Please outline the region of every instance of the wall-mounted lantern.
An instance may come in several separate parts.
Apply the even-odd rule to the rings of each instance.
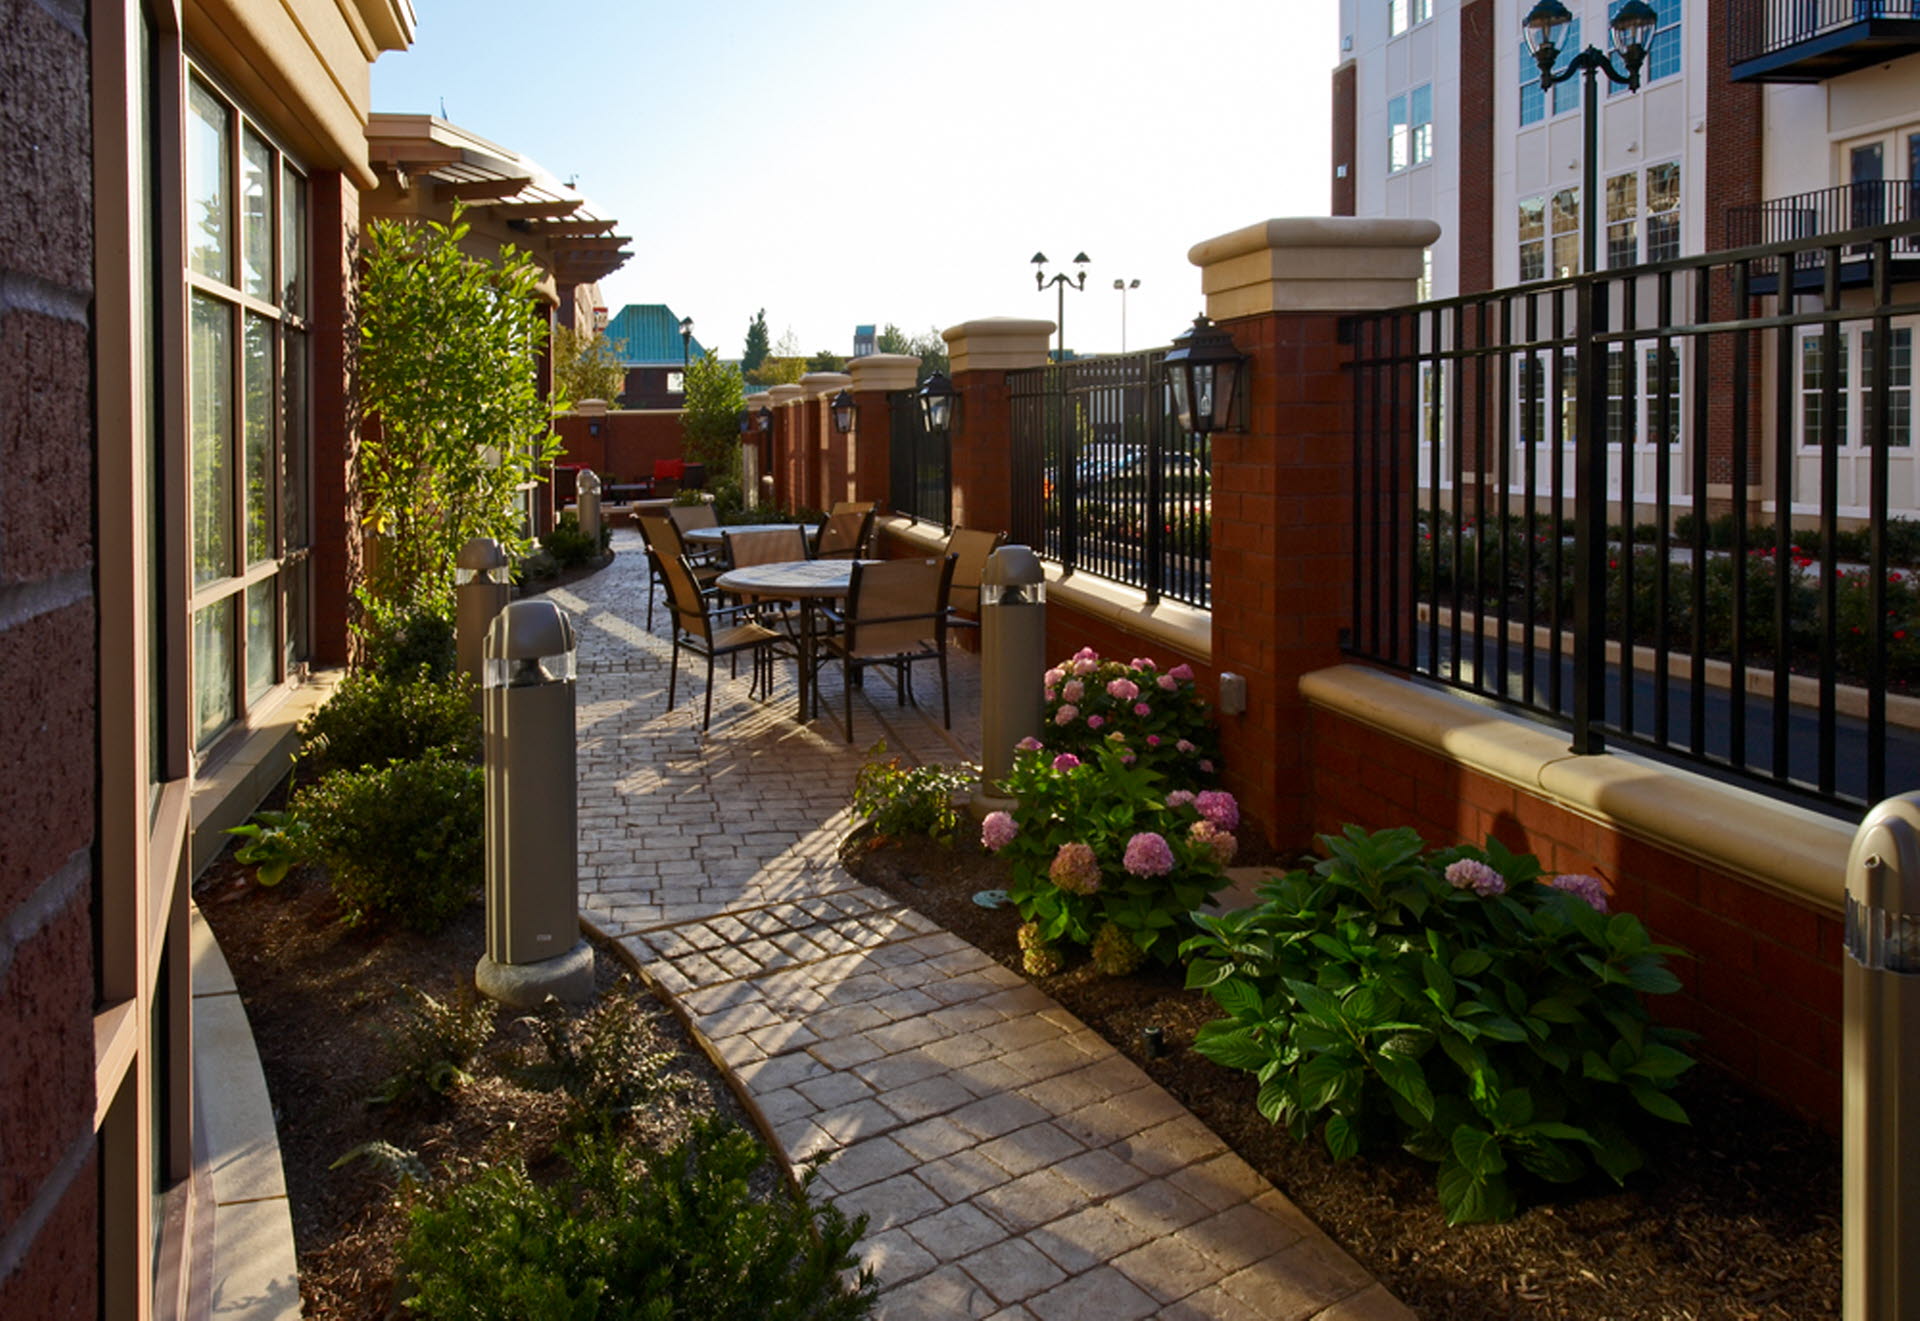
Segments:
[[[1164,361],[1173,391],[1175,410],[1181,425],[1198,437],[1236,428],[1235,409],[1246,361],[1228,334],[1203,315],[1195,318],[1193,326],[1176,338]]]
[[[922,386],[918,393],[918,398],[927,430],[932,435],[944,437],[950,433],[957,394],[948,376],[941,372],[935,372]]]
[[[830,405],[834,427],[837,433],[844,435],[849,433],[853,429],[855,409],[853,397],[849,391],[843,388],[832,399]]]
[[[763,405],[757,413],[758,428],[763,434],[771,431],[773,416],[770,407]]]

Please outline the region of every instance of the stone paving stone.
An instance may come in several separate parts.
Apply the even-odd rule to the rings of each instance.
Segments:
[[[1082,1144],[1051,1123],[1042,1122],[1020,1129],[1003,1137],[981,1144],[979,1152],[1016,1177],[1042,1168],[1058,1166],[1075,1155],[1084,1152]]]
[[[1109,1205],[1096,1205],[1086,1207],[1031,1231],[1027,1237],[1070,1274],[1077,1274],[1129,1252],[1152,1238],[1152,1232],[1123,1216]]]
[[[870,1229],[876,1232],[911,1222],[943,1209],[945,1204],[939,1195],[912,1175],[903,1173],[853,1190],[836,1198],[836,1204],[849,1215],[864,1214],[870,1216]]]
[[[973,1207],[963,1203],[926,1216],[907,1225],[905,1230],[942,1262],[958,1260],[1006,1237],[1006,1229]]]
[[[1219,1280],[1222,1273],[1218,1263],[1190,1245],[1185,1234],[1158,1238],[1114,1260],[1111,1265],[1163,1304],[1171,1303]]]
[[[1007,1172],[974,1150],[964,1149],[922,1166],[916,1175],[950,1204],[967,1201],[988,1190],[1007,1183],[1011,1177]]]
[[[903,1284],[936,1268],[940,1264],[934,1256],[900,1229],[891,1229],[878,1234],[871,1234],[863,1239],[857,1250],[863,1265],[872,1269],[879,1284],[884,1289]]]
[[[882,1136],[857,1143],[838,1152],[822,1171],[821,1182],[835,1191],[843,1192],[905,1172],[918,1164],[918,1159],[889,1138]]]
[[[882,1089],[877,1098],[882,1105],[906,1122],[946,1113],[972,1103],[976,1099],[973,1093],[948,1076],[932,1076],[903,1087]],[[966,1139],[969,1144],[979,1140],[969,1132]]]
[[[1223,1279],[1222,1288],[1243,1302],[1268,1309],[1274,1317],[1308,1317],[1359,1292],[1373,1282],[1354,1260],[1318,1233]]]
[[[959,1321],[963,1318],[985,1318],[998,1309],[988,1293],[956,1266],[946,1266],[913,1282],[912,1286],[885,1297],[876,1313],[877,1321]]]
[[[943,1117],[936,1116],[894,1131],[893,1139],[922,1161],[932,1161],[973,1146],[976,1140],[972,1134],[958,1127]]]
[[[983,1140],[995,1138],[1050,1117],[1043,1109],[1022,1097],[1007,1092],[982,1098],[954,1112],[952,1116],[955,1123]]]
[[[1019,1302],[1054,1285],[1066,1278],[1064,1272],[1031,1244],[1022,1239],[1008,1239],[984,1249],[960,1261],[959,1265],[1001,1303]]]
[[[980,1194],[974,1203],[1012,1231],[1024,1232],[1058,1218],[1084,1205],[1084,1197],[1070,1181],[1052,1169],[1040,1169]]]
[[[1049,1291],[1026,1301],[1027,1309],[1040,1321],[1133,1321],[1154,1315],[1158,1309],[1156,1301],[1112,1267],[1099,1267],[1071,1279]]]

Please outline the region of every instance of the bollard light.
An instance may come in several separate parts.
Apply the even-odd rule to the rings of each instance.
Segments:
[[[456,662],[459,670],[475,682],[477,694],[482,675],[483,649],[488,630],[497,614],[511,601],[510,561],[500,543],[491,538],[473,537],[456,556]]]
[[[568,615],[549,600],[531,600],[508,605],[488,630],[482,679],[484,720],[487,949],[476,968],[476,986],[492,999],[520,1007],[538,1007],[549,995],[578,1003],[594,994],[593,951],[580,934],[577,904],[577,824],[575,742],[575,637]]]
[[[999,786],[1013,766],[1015,746],[1023,738],[1040,736],[1044,717],[1044,676],[1046,668],[1045,577],[1039,560],[1027,546],[1006,545],[989,555],[980,584],[981,654],[982,781],[973,806],[979,814],[1005,805]]]
[[[602,493],[602,481],[591,469],[584,469],[578,474],[576,486],[577,519],[581,531],[589,540],[597,556],[599,552],[602,523],[601,499]]]

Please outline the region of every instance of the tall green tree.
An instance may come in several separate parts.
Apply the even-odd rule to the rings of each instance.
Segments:
[[[745,346],[740,365],[742,375],[749,375],[761,366],[770,353],[770,339],[765,317],[765,309],[761,308],[751,321],[745,337]]]
[[[895,324],[887,322],[876,338],[876,348],[878,352],[890,354],[905,354],[911,352],[911,338]]]
[[[452,618],[455,554],[474,536],[493,536],[515,555],[529,548],[522,532],[521,491],[559,451],[548,401],[539,389],[536,364],[547,337],[547,316],[537,294],[542,274],[527,254],[505,246],[497,263],[476,259],[460,249],[468,229],[457,207],[450,224],[377,221],[369,228],[358,312],[358,376],[362,402],[378,422],[363,434],[356,461],[365,524],[378,541],[372,567],[356,590],[365,612],[361,630],[378,636],[420,610]]]
[[[810,372],[841,372],[845,370],[846,359],[824,348],[807,360],[806,368]]]
[[[682,422],[684,455],[707,465],[709,485],[737,479],[739,464],[739,412],[744,406],[742,377],[734,365],[721,362],[712,350],[687,364]]]
[[[930,328],[926,333],[912,338],[906,351],[920,357],[921,361],[918,371],[918,379],[923,382],[937,372],[946,374],[950,369],[947,343],[936,326]]]
[[[552,354],[555,395],[570,405],[586,399],[599,399],[616,408],[625,385],[626,371],[604,333],[560,325],[554,331]]]

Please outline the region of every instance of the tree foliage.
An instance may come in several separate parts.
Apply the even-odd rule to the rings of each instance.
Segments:
[[[516,556],[526,551],[519,493],[559,451],[548,402],[539,389],[536,363],[547,336],[547,315],[538,295],[540,272],[527,254],[507,245],[496,263],[475,259],[460,249],[469,230],[457,207],[450,225],[376,222],[369,228],[358,317],[358,369],[362,401],[379,422],[363,436],[356,459],[365,523],[378,540],[378,551],[358,594],[367,614],[361,629],[373,634],[419,610],[451,616],[455,554],[473,536],[494,537]]]
[[[770,386],[796,383],[809,370],[806,358],[769,355],[754,370],[745,373],[745,379],[757,384]]]
[[[602,330],[584,331],[561,324],[555,328],[552,353],[555,404],[562,400],[570,404],[589,399],[603,400],[615,408],[625,385],[626,371]]]
[[[749,379],[753,379],[752,374],[768,357],[770,350],[769,334],[765,318],[765,309],[761,308],[751,321],[745,337],[745,346],[740,365],[741,371]]]
[[[931,328],[922,335],[910,336],[895,324],[887,323],[876,338],[878,352],[915,355],[921,359],[917,379],[924,381],[937,372],[945,373],[950,369],[946,342],[937,328]]]
[[[806,369],[810,372],[844,372],[847,358],[833,354],[830,350],[822,349],[807,360]]]
[[[686,456],[706,464],[710,485],[738,476],[739,438],[738,414],[745,404],[742,379],[736,366],[721,362],[713,350],[688,364],[682,417],[683,447]]]

